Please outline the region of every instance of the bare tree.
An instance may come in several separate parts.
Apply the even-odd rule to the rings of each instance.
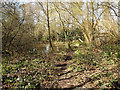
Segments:
[[[50,46],[52,49],[53,50],[54,50],[52,45],[51,36],[50,30],[51,32],[50,28],[50,24],[49,13],[49,5],[48,4],[49,4],[48,0],[47,0],[47,6],[46,4],[47,7],[45,11],[45,7],[44,9],[43,4],[40,2],[38,2],[40,6],[41,6],[43,11],[47,18],[47,25],[48,29],[49,41]]]

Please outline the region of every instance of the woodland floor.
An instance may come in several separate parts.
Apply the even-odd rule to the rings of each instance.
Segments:
[[[47,54],[34,54],[26,56],[20,57],[9,58],[9,63],[6,59],[6,61],[3,61],[2,78],[3,76],[3,87],[6,88],[25,88],[52,88],[67,88],[71,89],[80,88],[115,88],[119,89],[120,87],[120,85],[118,83],[118,74],[119,66],[118,68],[119,62],[115,55],[113,54],[109,55],[109,56],[103,51],[99,49],[95,49],[89,50],[91,49],[85,48],[80,47],[73,50],[73,51],[66,49],[65,49],[63,53],[62,50],[58,52]]]
[[[92,66],[88,64],[87,66],[89,66],[88,69],[83,68],[85,69],[76,70],[76,67],[80,65],[75,63],[74,64],[74,59],[72,59],[73,57],[71,56],[74,56],[75,52],[70,52],[66,54],[69,54],[64,56],[68,58],[66,58],[62,61],[58,61],[55,66],[57,67],[58,71],[54,73],[56,73],[56,74],[54,78],[57,78],[55,79],[56,83],[55,87],[60,88],[67,88],[71,89],[80,88],[108,88],[108,87],[111,88],[111,87],[114,88],[120,88],[120,86],[116,84],[118,82],[113,82],[109,80],[112,80],[111,74],[112,75],[116,77],[118,75],[117,71],[118,69],[117,65],[114,64],[112,65],[103,64],[103,67],[106,67],[106,69],[103,69],[99,68],[99,65],[96,69],[96,66]],[[71,68],[69,67],[73,65],[75,65],[75,69],[74,67]],[[112,85],[109,87],[110,83]],[[104,85],[105,84],[107,85]]]

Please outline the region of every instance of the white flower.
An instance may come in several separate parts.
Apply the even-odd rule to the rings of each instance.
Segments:
[[[20,80],[20,78],[17,78],[17,80]]]
[[[30,86],[30,83],[27,84]]]
[[[32,50],[35,51],[35,49]]]

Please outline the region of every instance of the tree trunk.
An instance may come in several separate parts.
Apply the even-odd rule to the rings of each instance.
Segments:
[[[118,21],[119,19],[118,24],[120,25],[120,0],[118,3]],[[118,28],[119,32],[118,30],[118,35],[119,41],[118,39],[118,44],[119,46],[120,34],[120,26]],[[120,84],[120,69],[118,71],[118,84]],[[119,62],[118,68],[120,68],[120,62],[119,60],[118,64]]]
[[[50,48],[51,46],[52,50],[54,50],[52,44],[50,31],[50,26],[49,19],[49,15],[48,4],[48,0],[47,1],[47,18],[48,28],[49,40]]]
[[[56,12],[58,13],[60,21],[61,21],[63,27],[65,38],[65,42],[67,42],[68,48],[71,49],[70,42],[68,39],[67,30],[65,28],[64,22],[62,20],[60,13],[57,9],[59,8],[54,4]]]

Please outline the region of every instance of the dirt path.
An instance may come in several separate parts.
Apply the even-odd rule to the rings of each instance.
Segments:
[[[71,76],[70,78],[69,75],[72,71],[73,70],[69,70],[67,69],[71,61],[72,60],[66,60],[68,61],[63,61],[58,63],[57,65],[56,63],[56,67],[58,70],[56,74],[57,79],[56,83],[57,81],[57,88],[68,88],[72,86],[70,86],[71,84],[71,79],[70,81]]]
[[[63,53],[66,55],[64,55],[62,54],[58,52],[59,53],[53,53],[46,57],[46,59],[50,60],[51,62],[53,59],[53,63],[56,69],[55,69],[53,74],[51,76],[52,78],[50,82],[48,80],[48,87],[52,88],[50,87],[52,86],[54,88],[65,88],[69,89],[82,88],[102,88],[104,85],[104,83],[102,83],[107,81],[109,84],[108,77],[109,76],[111,76],[106,74],[108,74],[108,71],[111,73],[113,73],[111,72],[112,71],[107,69],[108,67],[109,66],[109,69],[112,67],[110,66],[108,65],[104,66],[104,63],[102,66],[103,68],[103,65],[105,69],[101,69],[99,65],[99,67],[96,67],[96,65],[90,64],[88,62],[88,64],[84,61],[85,59],[83,60],[84,62],[81,61],[81,62],[78,66],[77,63],[74,63],[74,59],[76,60],[76,58],[74,58],[75,55],[74,51],[70,52]],[[71,67],[73,68],[69,68],[70,65],[75,65],[73,66]],[[85,66],[83,67],[82,68],[82,63]],[[77,70],[78,67],[77,66],[81,67]],[[103,61],[105,60],[103,59],[102,59]],[[102,79],[101,77],[102,75]],[[112,87],[114,87],[113,85]]]
[[[72,64],[72,54],[67,54],[69,55],[65,55],[64,61],[60,61],[55,65],[58,70],[57,70],[55,75],[56,81],[55,79],[56,85],[55,83],[55,88],[66,88],[73,89],[77,87],[83,87],[87,82],[91,81],[91,80],[85,77],[86,78],[80,78],[83,77],[83,72],[75,72],[67,67],[70,67],[68,66]],[[82,82],[80,81],[78,80],[82,80]]]
[[[97,81],[95,78],[91,78],[92,75],[95,76],[96,72],[100,74],[101,73],[107,73],[107,71],[105,70],[101,71],[99,68],[93,69],[89,70],[91,69],[80,71],[75,71],[71,69],[68,68],[70,64],[71,66],[73,59],[71,58],[70,57],[72,57],[72,55],[68,55],[64,57],[69,57],[69,58],[65,59],[65,61],[60,61],[56,64],[56,68],[59,70],[57,71],[55,76],[56,80],[55,79],[56,84],[54,88],[65,88],[69,89],[82,88],[99,88],[99,84],[96,84],[99,82],[99,78]]]
[[[80,83],[82,82],[79,82],[79,80],[83,80],[82,78],[78,78],[83,76],[82,73],[78,72],[73,72],[73,70],[68,69],[68,66],[72,63],[72,59],[70,60],[65,61],[61,62],[58,62],[60,63],[55,66],[59,69],[57,73],[56,72],[57,81],[56,79],[57,85],[56,84],[57,88],[66,88],[73,89],[77,87],[81,87],[85,85],[86,83],[90,81],[90,79],[88,79],[84,78],[84,82]]]

